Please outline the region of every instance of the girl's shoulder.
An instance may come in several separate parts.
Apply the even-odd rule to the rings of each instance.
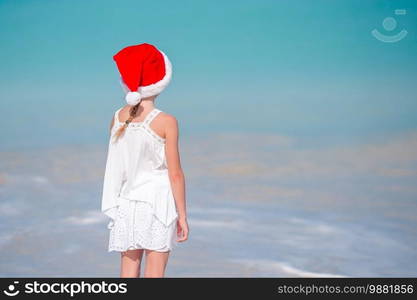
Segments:
[[[114,111],[116,112],[114,113],[118,112],[123,111],[127,109],[128,109],[128,105],[123,105],[125,106],[120,107]]]
[[[122,107],[117,108],[114,112],[113,115],[113,120],[117,122],[121,122],[119,120],[120,112],[126,107],[127,107],[127,105]]]
[[[160,109],[160,113],[158,114],[163,121],[168,123],[169,124],[177,123],[178,121],[176,117],[174,115],[161,110]]]

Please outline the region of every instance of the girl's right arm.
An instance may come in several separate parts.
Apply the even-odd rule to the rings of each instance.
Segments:
[[[185,192],[185,177],[181,166],[178,143],[179,137],[178,123],[175,117],[167,114],[166,120],[165,139],[165,150],[169,176],[178,214],[178,223],[177,234],[179,237],[178,241],[181,242],[187,240],[189,231],[187,220]]]

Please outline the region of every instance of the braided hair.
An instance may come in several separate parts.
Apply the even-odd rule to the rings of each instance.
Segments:
[[[129,124],[133,119],[134,118],[139,107],[139,103],[130,108],[129,113],[129,117],[119,129],[115,132],[115,136],[116,140],[120,137],[122,136],[125,131],[125,130]]]

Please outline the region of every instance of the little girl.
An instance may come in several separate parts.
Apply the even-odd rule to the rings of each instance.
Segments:
[[[110,127],[110,137],[104,179],[101,211],[111,219],[108,225],[109,233],[109,251],[121,251],[121,266],[120,277],[140,277],[140,268],[144,252],[146,257],[144,277],[164,277],[169,254],[175,245],[188,239],[188,227],[186,213],[185,188],[185,179],[180,162],[178,143],[179,132],[176,118],[156,108],[154,104],[155,99],[170,82],[172,74],[172,66],[167,56],[153,45],[145,43],[126,47],[113,56],[121,76],[120,81],[126,93],[127,105],[118,109],[113,116]]]

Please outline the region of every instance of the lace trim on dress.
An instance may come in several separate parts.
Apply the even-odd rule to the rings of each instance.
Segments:
[[[128,128],[136,129],[138,128],[142,129],[150,135],[161,144],[165,144],[165,139],[161,137],[156,133],[154,131],[150,126],[151,121],[155,118],[157,114],[161,112],[161,110],[154,108],[146,117],[143,121],[139,122],[130,122],[127,127]],[[118,118],[118,115],[119,111],[123,108],[121,108],[116,111],[115,116],[115,122],[118,126],[122,126],[125,122],[120,122]]]

